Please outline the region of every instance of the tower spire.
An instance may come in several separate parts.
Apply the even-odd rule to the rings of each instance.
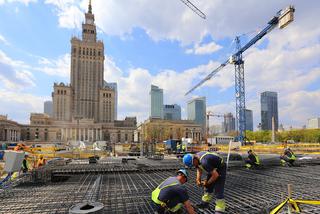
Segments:
[[[91,0],[89,0],[88,11],[88,13],[92,14],[92,9]]]

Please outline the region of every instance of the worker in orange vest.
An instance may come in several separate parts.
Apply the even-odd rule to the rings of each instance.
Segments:
[[[45,160],[43,155],[40,155],[39,160],[38,158],[37,166],[38,168],[45,165],[46,163],[46,158]]]

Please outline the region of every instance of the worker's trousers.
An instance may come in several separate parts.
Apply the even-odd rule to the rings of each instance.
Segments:
[[[295,161],[295,160],[292,159],[286,155],[282,156],[281,155],[280,159],[283,160],[288,163],[289,166],[293,166]]]
[[[224,197],[224,188],[226,177],[226,166],[224,163],[222,168],[221,166],[221,169],[218,169],[217,171],[219,174],[220,175],[216,181],[209,186],[205,188],[204,189],[205,193],[213,193],[213,189],[215,192],[216,199],[223,199]],[[207,176],[207,180],[209,180],[211,176],[211,174],[208,174]]]
[[[256,163],[256,162],[249,159],[248,158],[245,162],[247,163],[245,164],[251,164],[249,165],[257,167],[260,165]]]

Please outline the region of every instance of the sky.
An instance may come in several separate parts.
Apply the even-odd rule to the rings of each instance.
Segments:
[[[241,4],[235,0],[191,0],[207,15],[206,19],[201,18],[194,13],[179,0],[92,0],[92,6],[98,30],[98,38],[104,42],[105,50],[105,81],[118,83],[118,119],[123,119],[127,116],[137,116],[139,122],[146,120],[149,114],[150,104],[149,92],[151,83],[164,89],[164,104],[181,104],[183,118],[187,118],[186,105],[187,101],[196,96],[207,96],[207,109],[219,114],[235,112],[234,79],[234,66],[228,65],[203,86],[187,96],[184,95],[189,89],[229,57],[235,50],[234,38],[239,35],[242,45],[264,28],[275,13],[291,4],[296,7],[295,20],[285,29],[275,29],[244,53],[245,67],[246,101],[247,108],[253,110],[254,128],[260,121],[260,93],[264,91],[278,91],[279,121],[285,127],[301,127],[306,124],[308,118],[320,117],[320,29],[319,25],[320,15],[320,1],[241,0]],[[88,0],[0,0],[0,114],[7,114],[10,119],[23,123],[29,123],[30,112],[43,112],[43,101],[50,100],[54,82],[70,83],[70,40],[72,36],[81,36],[81,24],[84,20],[84,13],[87,9]],[[213,118],[211,124],[220,124],[219,118]]]

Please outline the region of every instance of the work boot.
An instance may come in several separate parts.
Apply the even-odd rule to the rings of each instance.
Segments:
[[[209,208],[209,203],[207,202],[202,202],[199,204],[197,204],[197,208],[201,209],[205,209]]]

